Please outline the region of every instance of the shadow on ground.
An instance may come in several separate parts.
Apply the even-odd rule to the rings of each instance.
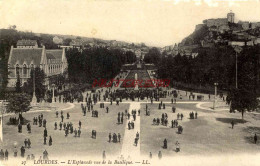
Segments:
[[[231,123],[233,120],[234,124],[243,123],[241,124],[245,123],[249,122],[243,119],[229,118],[216,118],[216,120],[224,123]]]
[[[256,120],[260,120],[260,114],[254,114],[253,113],[252,118]]]
[[[8,125],[9,126],[10,125],[14,125],[16,126],[20,123],[19,122],[17,119],[15,122],[11,122],[9,121],[5,124]],[[22,125],[26,125],[26,124],[31,122],[31,121],[24,118],[23,123],[22,121]]]

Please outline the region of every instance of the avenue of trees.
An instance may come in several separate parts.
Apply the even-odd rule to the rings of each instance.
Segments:
[[[134,53],[129,51],[125,53],[119,49],[114,49],[110,50],[102,47],[97,48],[91,48],[80,51],[76,49],[71,49],[66,52],[68,63],[68,77],[70,83],[88,83],[92,84],[95,79],[99,80],[100,79],[110,79],[118,74],[123,64],[136,62],[136,57]]]
[[[198,49],[198,56],[195,57],[178,55],[174,56],[170,55],[166,56],[162,54],[155,48],[151,49],[144,58],[145,63],[153,63],[157,66],[158,72],[158,77],[164,79],[170,79],[173,86],[179,86],[184,89],[188,86],[191,90],[196,89],[199,87],[210,87],[212,93],[214,90],[214,83],[218,82],[218,89],[228,92],[229,96],[229,101],[231,104],[232,108],[242,112],[245,110],[254,110],[257,106],[257,96],[260,96],[260,89],[259,85],[260,81],[259,77],[260,69],[260,46],[250,47],[244,47],[242,52],[238,54],[237,63],[238,61],[238,89],[235,88],[236,58],[236,54],[233,48],[228,46],[221,46],[208,49],[202,48]],[[203,91],[208,93],[211,91]]]

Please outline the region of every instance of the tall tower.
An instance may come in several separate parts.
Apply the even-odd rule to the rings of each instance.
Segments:
[[[231,11],[229,11],[231,12],[227,14],[227,18],[228,22],[233,23],[234,23],[235,14]]]

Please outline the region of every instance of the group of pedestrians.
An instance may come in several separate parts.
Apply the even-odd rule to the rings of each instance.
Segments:
[[[25,139],[24,142],[24,147],[29,149],[30,147],[31,149],[31,143],[30,139]]]
[[[190,115],[190,119],[197,119],[198,113],[196,111],[194,115],[194,112],[190,112],[189,117]]]
[[[3,149],[1,149],[0,152],[0,160],[8,160],[9,153],[7,149],[6,150],[4,153]]]
[[[118,143],[119,142],[120,144],[121,137],[120,133],[116,134],[117,133],[113,133],[113,137],[110,132],[109,134],[108,138],[109,136],[109,141],[107,142],[111,143],[109,142]]]
[[[118,112],[117,123],[118,124],[123,124],[124,118],[124,112],[120,112],[122,113]]]

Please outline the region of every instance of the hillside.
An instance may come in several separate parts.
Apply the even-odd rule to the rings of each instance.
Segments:
[[[185,38],[184,38],[180,44],[180,45],[187,46],[187,45],[200,44],[200,41],[205,39],[208,38],[209,38],[210,34],[209,28],[206,26],[201,27],[199,30],[194,31],[192,34]]]

